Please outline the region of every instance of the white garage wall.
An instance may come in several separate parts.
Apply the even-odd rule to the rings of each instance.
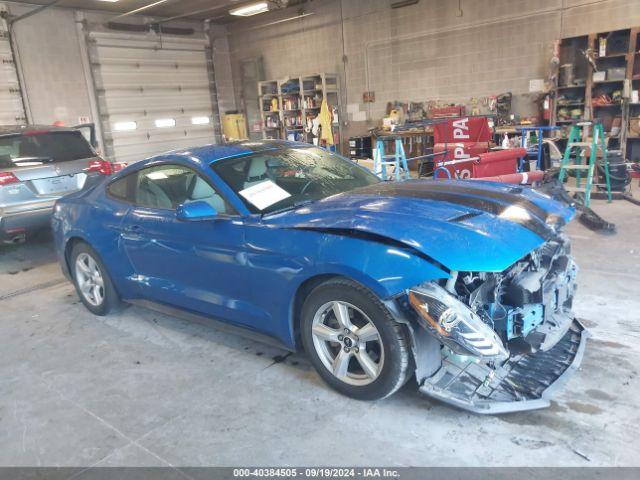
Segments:
[[[252,30],[248,27],[295,15],[295,9],[240,21],[225,35],[224,29],[216,29],[214,64],[219,67],[219,101],[222,111],[240,106],[239,67],[243,59],[263,57],[267,77],[277,77],[308,72],[331,71],[341,74],[348,104],[357,104],[368,113],[372,121],[381,115],[389,100],[420,101],[441,96],[453,102],[508,89],[518,93],[526,89],[528,80],[544,74],[552,40],[557,37],[640,25],[640,0],[462,0],[463,15],[458,14],[458,0],[421,0],[417,5],[393,11],[389,9],[390,0],[326,0],[310,3],[306,10],[316,13],[304,19]],[[72,11],[53,7],[21,22],[15,28],[16,45],[21,62],[27,101],[33,122],[48,123],[58,120],[73,124],[82,116],[91,116],[89,94],[80,56],[80,40]],[[362,105],[362,93],[368,86],[376,92],[376,104]],[[6,2],[12,14],[21,14],[34,8],[14,2]],[[353,122],[349,132],[361,133],[371,122]],[[459,42],[463,51],[451,53],[448,48]],[[343,75],[343,52],[347,58],[346,75]],[[229,73],[229,64],[233,65],[233,77]],[[202,22],[192,22],[200,28]]]
[[[295,8],[268,17],[256,16],[229,28],[229,39],[235,84],[239,83],[241,61],[262,56],[266,78],[279,78],[318,71],[332,71],[341,75],[346,105],[352,104],[366,114],[368,121],[351,122],[346,134],[362,134],[385,114],[387,102],[439,100],[468,103],[470,98],[509,92],[514,92],[514,110],[524,115],[534,114],[528,90],[529,79],[542,78],[546,73],[554,39],[562,37],[640,25],[640,0],[460,0],[421,0],[418,4],[398,9],[390,9],[391,0],[328,0],[321,2],[311,2],[304,9],[313,15],[259,29],[261,24],[295,16]],[[375,91],[376,103],[362,103],[362,93],[367,90]],[[236,88],[237,105],[241,104],[240,90]]]
[[[14,27],[14,45],[18,52],[22,70],[26,99],[31,116],[30,123],[49,124],[60,120],[67,125],[77,124],[80,117],[91,115],[88,92],[82,66],[74,13],[69,10],[52,8],[18,22]],[[33,9],[33,7],[8,2],[7,6],[11,14],[20,15]]]
[[[216,83],[216,87],[218,98],[219,108],[221,115],[228,111],[233,111],[237,109],[234,92],[235,88],[233,79],[231,62],[232,62],[227,35],[227,30],[225,26],[211,24],[208,32],[212,40],[212,52]]]
[[[212,105],[210,73],[207,63],[207,40],[201,33],[188,37],[183,37],[150,33],[127,33],[111,31],[89,31],[87,38],[89,55],[100,115],[106,155],[110,159],[130,163],[168,150],[216,143],[214,125],[219,121]]]
[[[107,128],[102,131],[105,141],[100,146],[104,154],[121,161],[136,161],[159,152],[183,147],[216,142],[211,127],[218,120],[215,116],[216,93],[207,92],[208,80],[205,73],[212,68],[211,56],[202,21],[173,22],[171,26],[186,27],[195,29],[199,52],[197,61],[188,57],[194,53],[186,52],[181,61],[178,57],[173,58],[173,64],[181,64],[177,71],[164,71],[156,64],[149,72],[168,85],[187,87],[180,95],[181,105],[167,98],[166,92],[155,92],[159,96],[154,100],[149,90],[143,95],[126,97],[125,92],[110,88],[108,95],[100,94],[100,88],[117,83],[118,75],[125,83],[131,80],[127,75],[135,65],[127,67],[112,58],[100,69],[100,59],[94,55],[94,65],[87,59],[93,48],[87,48],[83,27],[85,20],[90,30],[113,32],[98,27],[114,16],[92,12],[79,12],[68,9],[52,7],[17,23],[14,29],[14,38],[21,62],[25,95],[31,114],[28,120],[32,123],[50,124],[59,120],[68,125],[77,124],[82,116],[97,124],[109,126],[128,115],[123,109],[129,108],[148,113],[147,118],[139,119],[142,127],[156,119],[151,114],[155,107],[157,115],[176,119],[176,128],[168,128],[158,132],[156,128],[138,130],[142,137],[115,135]],[[20,15],[30,11],[35,7],[15,2],[6,2],[11,15]],[[194,116],[210,116],[210,125],[192,125],[191,120]],[[160,60],[165,54],[152,48],[138,60],[154,57]],[[140,23],[153,20],[149,17],[134,16],[122,21],[129,23]],[[199,91],[187,91],[189,82],[198,82]],[[138,88],[144,85],[140,77],[133,84]],[[162,47],[162,40],[156,39],[156,46]],[[94,78],[98,91],[93,90]],[[120,147],[119,156],[116,147]]]
[[[0,124],[9,124],[24,123],[26,119],[18,74],[14,57],[11,47],[10,38],[6,21],[0,18]],[[0,3],[0,12],[6,12],[6,6]]]

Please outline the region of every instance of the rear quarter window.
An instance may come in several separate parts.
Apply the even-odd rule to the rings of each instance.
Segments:
[[[107,190],[108,195],[116,199],[124,201],[129,201],[129,186],[131,174],[113,182],[108,185]]]

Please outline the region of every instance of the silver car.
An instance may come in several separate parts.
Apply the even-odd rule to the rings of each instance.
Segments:
[[[71,128],[44,126],[0,126],[0,243],[16,243],[24,240],[27,233],[40,228],[48,227],[55,201],[63,195],[82,189],[87,183],[102,175],[109,175],[120,169],[122,165],[108,162],[100,158],[81,130],[85,128],[90,129],[90,140],[95,138],[92,124]]]

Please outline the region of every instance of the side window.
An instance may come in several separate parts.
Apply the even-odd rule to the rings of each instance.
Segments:
[[[251,177],[254,171],[250,171],[250,167],[253,162],[253,158],[240,158],[225,162],[222,162],[218,165],[216,165],[216,170],[228,185],[236,192],[244,189],[246,184],[255,179]]]
[[[182,204],[186,204],[197,201],[204,201],[210,204],[219,213],[229,213],[230,209],[222,197],[218,195],[211,185],[191,169],[178,165],[163,165],[139,170],[135,187],[135,204],[149,208],[168,209],[173,210]]]
[[[107,190],[109,195],[117,199],[125,201],[129,200],[128,197],[128,186],[131,175],[128,175],[113,182],[109,185]]]

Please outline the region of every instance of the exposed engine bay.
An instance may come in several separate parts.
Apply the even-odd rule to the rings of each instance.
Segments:
[[[570,243],[563,235],[557,235],[503,272],[453,272],[448,280],[421,285],[408,292],[404,309],[412,311],[424,334],[416,334],[416,374],[421,391],[446,402],[480,413],[496,413],[541,408],[549,405],[547,397],[569,370],[577,368],[583,352],[586,335],[582,326],[574,318],[572,306],[577,268],[570,254]],[[423,368],[423,363],[429,363],[432,368]]]
[[[497,333],[511,354],[531,354],[540,350],[545,351],[553,347],[568,330],[573,316],[571,310],[573,298],[576,287],[575,282],[577,267],[569,254],[570,246],[567,238],[559,237],[555,240],[549,241],[504,272],[498,273],[458,273],[452,292]]]

